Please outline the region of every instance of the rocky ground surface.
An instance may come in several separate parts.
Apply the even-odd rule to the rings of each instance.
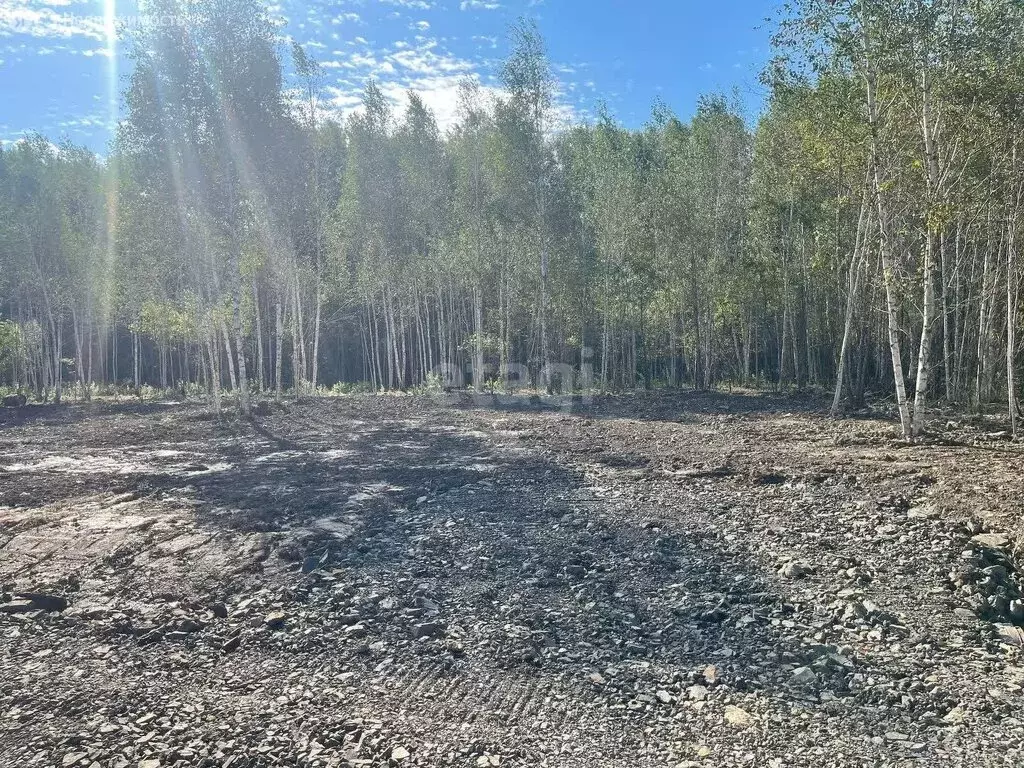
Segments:
[[[0,414],[0,765],[92,768],[182,766],[768,766],[1018,766],[1024,763],[1021,575],[1015,561],[1024,453],[993,422],[938,418],[923,445],[899,442],[891,421],[869,415],[831,422],[821,416],[821,403],[769,396],[689,395],[599,398],[587,403],[353,396],[266,409],[252,421],[213,419],[195,404],[28,407]]]

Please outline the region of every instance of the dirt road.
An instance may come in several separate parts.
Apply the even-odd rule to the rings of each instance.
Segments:
[[[211,419],[200,407],[170,404],[33,407],[2,413],[0,450],[0,765],[7,766],[656,766],[1018,766],[1024,763],[1024,672],[1014,621],[1024,622],[1014,558],[1024,453],[983,422],[943,424],[937,439],[915,448],[901,445],[890,422],[865,418],[830,423],[819,415],[818,404],[759,396],[663,395],[600,399],[568,411],[544,403],[446,404],[430,398],[352,397],[291,405],[247,421]]]

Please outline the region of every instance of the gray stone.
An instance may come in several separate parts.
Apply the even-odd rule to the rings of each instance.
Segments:
[[[1003,596],[998,594],[994,594],[988,597],[987,601],[992,613],[999,617],[1007,615],[1009,612],[1009,601]]]
[[[1005,534],[999,533],[980,533],[972,537],[972,542],[992,549],[1007,549],[1010,543],[1009,537]]]
[[[439,636],[444,634],[446,630],[445,625],[441,622],[426,622],[415,625],[413,632],[414,638],[431,637]]]
[[[398,762],[406,760],[410,757],[410,753],[404,746],[397,746],[392,749],[390,756],[391,760]]]
[[[784,564],[779,570],[779,574],[786,578],[795,579],[805,576],[813,572],[813,568],[808,564],[801,561],[792,561]]]
[[[10,602],[0,603],[0,614],[18,614],[27,613],[36,610],[30,601],[26,600],[15,600]]]
[[[1006,568],[1001,565],[995,565],[984,568],[982,572],[994,581],[1000,584],[1004,584],[1008,581],[1009,575]]]
[[[159,642],[163,639],[163,633],[158,629],[154,629],[140,636],[137,642],[141,645],[147,645]]]
[[[1006,643],[1019,647],[1024,647],[1024,630],[1011,624],[997,624],[996,629],[1001,640]]]
[[[313,555],[305,557],[302,562],[301,572],[305,574],[311,573],[323,567],[327,563],[329,553],[325,553],[320,556]]]
[[[816,684],[818,679],[816,674],[810,667],[802,666],[795,669],[792,674],[792,681],[796,684],[802,686],[810,686]]]
[[[753,718],[750,713],[734,705],[726,705],[724,712],[724,718],[726,723],[737,728],[746,728],[753,724]]]
[[[1019,599],[1010,600],[1009,609],[1009,613],[1012,619],[1017,622],[1021,622],[1024,621],[1024,603]]]
[[[346,637],[353,638],[364,638],[367,634],[367,629],[365,625],[357,623],[346,627],[343,632]]]

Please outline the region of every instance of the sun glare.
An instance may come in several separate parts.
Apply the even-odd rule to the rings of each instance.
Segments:
[[[115,138],[119,120],[118,88],[117,36],[116,25],[116,0],[103,0],[104,8],[104,32],[106,45],[107,73],[107,86],[108,128],[111,141]],[[107,275],[105,295],[101,298],[108,305],[112,300],[112,292],[109,287],[112,283],[113,266],[116,253],[116,227],[118,204],[116,182],[114,174],[108,174],[105,187],[107,201],[106,212],[106,261],[105,266]]]
[[[108,103],[111,132],[115,129],[118,114],[117,99],[117,42],[116,19],[116,0],[104,0],[104,31],[106,46],[106,56],[108,63]]]

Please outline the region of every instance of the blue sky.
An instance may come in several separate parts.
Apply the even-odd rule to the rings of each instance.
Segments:
[[[269,5],[283,38],[297,38],[324,67],[323,109],[345,114],[358,106],[359,94],[368,77],[376,78],[389,98],[399,105],[407,88],[417,89],[445,127],[455,119],[455,88],[460,77],[476,76],[486,89],[497,89],[498,64],[508,51],[508,26],[522,15],[537,18],[559,84],[558,113],[562,120],[591,120],[601,99],[624,124],[638,127],[648,118],[653,101],[660,97],[680,116],[689,117],[701,93],[736,91],[750,120],[756,116],[765,95],[757,76],[768,56],[770,27],[765,21],[778,4],[770,0],[467,0],[279,0]],[[105,152],[129,64],[116,40],[115,24],[130,23],[137,11],[136,0],[0,0],[0,141],[12,141],[30,131],[40,131],[56,142],[65,137]]]

